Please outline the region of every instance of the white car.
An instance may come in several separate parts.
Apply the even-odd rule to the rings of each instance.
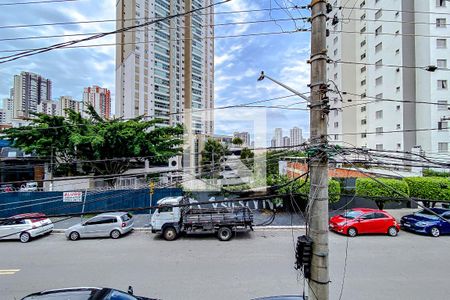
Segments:
[[[37,182],[28,182],[24,184],[23,183],[20,189],[20,191],[26,192],[37,191],[38,191],[38,186]]]
[[[29,242],[32,238],[52,232],[54,226],[50,219],[41,213],[30,213],[26,214],[22,214],[11,217],[0,221],[0,240],[7,239],[19,239],[23,243]]]

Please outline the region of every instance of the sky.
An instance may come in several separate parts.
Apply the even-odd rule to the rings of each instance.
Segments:
[[[293,7],[294,0],[233,0],[216,7],[215,30],[215,107],[236,105],[290,95],[292,93],[266,79],[257,83],[258,76],[262,70],[269,76],[300,92],[308,92],[309,66],[306,62],[309,55],[310,36],[308,32],[288,33],[300,29],[308,28],[309,24],[299,19],[308,15],[308,11],[297,9],[279,9]],[[81,100],[83,88],[95,84],[110,89],[114,100],[115,80],[115,46],[110,46],[57,50],[0,65],[0,98],[8,97],[13,81],[13,75],[25,71],[35,72],[53,81],[53,99],[65,94]],[[289,136],[289,129],[295,126],[300,127],[307,138],[309,130],[309,117],[302,99],[294,97],[257,104],[273,108],[245,108],[221,109],[215,111],[215,134],[231,134],[236,131],[249,131],[252,135],[257,129],[266,132],[266,141],[272,139],[274,128],[283,128],[283,135]],[[77,1],[60,3],[6,6],[2,7],[0,26],[95,20],[113,20],[115,16],[115,0],[79,0]],[[39,39],[28,39],[9,41],[3,39],[22,37],[104,32],[114,30],[115,22],[102,22],[86,24],[41,26],[22,28],[0,28],[0,56],[13,54],[7,50],[36,48],[81,37],[77,36]],[[115,36],[100,39],[89,44],[115,44]],[[243,13],[226,13],[231,11],[256,10],[266,10]],[[308,1],[294,1],[298,5],[306,5]],[[272,33],[252,36],[248,35],[262,33]],[[5,3],[17,1],[4,0]],[[288,109],[280,109],[283,105]]]

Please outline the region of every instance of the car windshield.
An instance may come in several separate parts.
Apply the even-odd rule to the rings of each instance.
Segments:
[[[342,217],[349,219],[354,219],[362,215],[362,212],[358,211],[349,211],[345,213],[340,215]]]
[[[438,213],[429,211],[427,210],[423,210],[421,211],[420,211],[414,214],[417,216],[420,216],[425,217],[429,219],[433,219],[435,220],[440,218],[435,214],[439,214]]]

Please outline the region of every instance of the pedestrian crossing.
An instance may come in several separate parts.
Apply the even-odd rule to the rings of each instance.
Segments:
[[[5,275],[13,275],[20,271],[20,269],[0,269],[0,276]]]

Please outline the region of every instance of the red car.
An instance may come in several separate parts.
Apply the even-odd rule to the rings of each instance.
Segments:
[[[384,211],[375,209],[361,208],[353,208],[355,209],[348,210],[344,213],[331,218],[329,224],[330,229],[338,233],[348,234],[346,235],[353,237],[359,234],[387,234],[391,236],[396,236],[400,229],[400,225],[396,220],[396,219]]]

